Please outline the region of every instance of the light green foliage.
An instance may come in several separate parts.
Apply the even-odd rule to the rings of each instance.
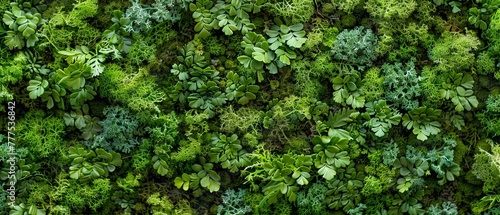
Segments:
[[[171,159],[176,162],[182,162],[194,160],[202,151],[202,147],[201,143],[204,142],[200,139],[196,139],[189,137],[188,140],[184,140],[179,142],[179,146],[178,151],[175,152],[171,154]]]
[[[294,91],[296,95],[303,97],[315,98],[319,98],[321,94],[326,88],[319,82],[318,78],[313,76],[315,75],[310,67],[314,65],[308,65],[303,62],[297,62],[291,65],[294,75],[295,84],[294,85]]]
[[[357,5],[359,5],[360,1],[361,0],[331,0],[331,2],[336,9],[341,10],[347,13],[347,14],[351,14]]]
[[[377,54],[375,50],[378,42],[377,37],[373,33],[371,29],[365,29],[362,25],[351,30],[346,29],[336,36],[337,39],[334,44],[332,51],[334,54],[334,58],[338,60],[342,60],[357,65],[361,68],[366,65],[367,66],[371,66],[372,62],[377,58]]]
[[[221,183],[221,178],[217,172],[213,170],[214,166],[212,163],[206,163],[204,158],[200,158],[201,164],[196,164],[192,165],[192,169],[196,172],[189,175],[184,172],[181,177],[176,177],[174,181],[175,185],[178,189],[182,189],[185,191],[192,188],[194,196],[199,196],[203,194],[204,190],[208,190],[212,193],[213,192],[219,191]]]
[[[394,184],[394,178],[396,173],[395,168],[391,168],[384,163],[389,163],[389,165],[392,165],[396,159],[398,154],[397,152],[393,155],[390,156],[390,159],[387,158],[387,148],[393,145],[397,147],[398,146],[394,143],[386,145],[384,148],[384,152],[377,151],[374,153],[372,153],[368,156],[370,160],[370,165],[365,166],[365,172],[366,176],[364,179],[364,186],[361,192],[364,196],[369,197],[375,194],[379,194],[385,191],[390,189]],[[382,159],[383,157],[384,164],[382,164]],[[395,153],[392,150],[391,153]],[[394,158],[391,157],[394,156]]]
[[[248,213],[252,211],[250,207],[244,203],[244,198],[246,195],[246,190],[240,190],[236,192],[232,189],[227,189],[222,196],[222,199],[223,205],[219,205],[217,211],[217,215],[243,215]]]
[[[332,48],[334,47],[334,44],[337,39],[337,34],[338,36],[339,32],[338,28],[334,27],[330,27],[323,30],[323,37],[322,44],[327,47]]]
[[[226,108],[221,110],[222,113],[218,116],[221,121],[220,124],[220,129],[225,132],[232,133],[239,132],[243,133],[248,132],[257,132],[261,121],[260,115],[262,111],[258,111],[252,108],[243,107],[233,111],[232,105]]]
[[[457,205],[452,202],[446,201],[441,204],[442,205],[437,204],[433,204],[427,209],[426,214],[427,215],[451,215],[458,214],[458,210]]]
[[[442,148],[429,150],[427,153],[426,158],[429,161],[431,169],[438,174],[438,179],[442,179],[438,181],[438,185],[442,185],[448,181],[454,181],[456,176],[458,177],[461,169],[459,165],[454,162],[454,149],[457,143],[456,140],[446,137],[442,139],[445,144]]]
[[[477,65],[476,65],[478,73],[482,75],[486,75],[494,73],[497,71],[495,64],[495,59],[488,53],[490,52],[482,52],[478,55],[477,60]]]
[[[395,142],[391,141],[390,143],[384,145],[382,154],[383,162],[386,165],[393,165],[396,160],[399,153],[399,148],[397,144]]]
[[[40,29],[41,26],[45,21],[40,13],[42,9],[46,8],[46,5],[40,4],[42,2],[38,0],[36,1],[26,1],[12,2],[10,10],[5,11],[3,15],[3,22],[8,26],[9,30],[6,31],[5,41],[4,42],[11,50],[15,48],[21,49],[26,46],[27,47],[33,47],[39,39],[36,33],[36,31]]]
[[[410,61],[404,65],[402,63],[388,64],[387,63],[382,66],[382,69],[385,77],[383,82],[385,87],[385,93],[387,101],[390,101],[396,107],[401,108],[407,110],[413,110],[419,106],[418,100],[416,98],[421,95],[421,91],[420,84],[422,78],[418,75],[414,65],[413,61]]]
[[[221,106],[226,103],[227,98],[225,93],[221,92],[218,84],[219,78],[219,73],[208,66],[203,56],[202,56],[195,52],[195,48],[193,43],[189,43],[179,50],[181,56],[177,57],[180,63],[172,65],[171,73],[178,76],[178,81],[175,87],[174,99],[179,100],[183,104],[187,102],[192,109],[201,109],[211,117],[215,117],[215,108]]]
[[[500,146],[493,143],[490,139],[489,143],[491,147],[491,152],[485,151],[487,150],[480,149],[480,153],[476,154],[474,158],[475,162],[472,167],[472,173],[479,179],[485,182],[483,186],[483,191],[487,192],[496,190],[500,185],[499,181],[500,173]]]
[[[430,107],[438,107],[435,105],[442,102],[442,98],[439,92],[440,90],[440,84],[442,84],[442,82],[440,82],[441,76],[437,76],[439,71],[434,67],[426,66],[422,69],[421,76],[421,80],[419,84],[421,91],[424,96],[425,100],[421,104]]]
[[[303,23],[308,22],[314,13],[314,2],[311,0],[282,0],[270,5],[270,11],[275,14],[289,20],[294,24],[299,23]]]
[[[99,88],[99,95],[107,98],[110,100],[120,101],[134,111],[142,111],[159,112],[158,102],[159,103],[165,100],[165,93],[159,88],[154,76],[150,76],[146,68],[139,68],[137,73],[126,74],[118,65],[112,64],[106,68],[104,73],[100,75],[98,80],[101,85]]]
[[[12,89],[9,89],[9,85],[15,84],[22,80],[23,76],[23,69],[28,62],[27,56],[21,52],[14,56],[14,58],[6,62],[0,62],[0,102],[10,101],[14,99]],[[5,110],[5,106],[0,106],[0,111]]]
[[[260,88],[259,86],[255,85],[255,81],[252,77],[248,78],[244,76],[240,76],[232,71],[227,74],[226,87],[226,95],[228,100],[230,101],[238,99],[238,104],[245,105],[251,100],[256,99],[256,94]]]
[[[75,210],[74,212],[78,212],[82,211],[86,208],[90,208],[95,212],[103,210],[98,210],[102,207],[109,201],[111,194],[111,185],[109,179],[94,179],[91,184],[83,184],[73,180],[69,181],[71,182],[67,192],[65,192],[63,200],[63,204],[69,206]]]
[[[133,193],[135,188],[140,186],[139,180],[143,177],[140,174],[136,175],[135,175],[130,172],[129,172],[125,178],[120,178],[116,180],[118,187],[119,187],[126,191],[130,193]]]
[[[389,132],[390,128],[394,125],[398,125],[401,119],[401,115],[397,112],[393,112],[389,106],[388,107],[385,100],[378,100],[380,101],[366,103],[366,112],[360,115],[367,121],[363,125],[370,127],[373,132],[375,132],[375,135],[379,137],[383,137]]]
[[[349,165],[345,168],[339,170],[339,174],[337,176],[333,181],[328,184],[329,189],[326,193],[325,204],[326,202],[329,208],[337,210],[341,208],[345,213],[360,203],[361,199],[361,190],[363,186],[364,173],[356,170],[354,162]]]
[[[350,72],[342,75],[337,76],[332,80],[334,92],[333,95],[333,100],[337,103],[344,105],[342,106],[350,105],[354,108],[361,108],[365,105],[365,100],[364,93],[360,89],[361,84],[360,73],[354,70]]]
[[[432,49],[429,49],[428,56],[433,62],[437,64],[437,68],[443,71],[458,71],[465,70],[471,67],[474,63],[474,54],[471,52],[479,48],[480,42],[473,32],[468,32],[464,36],[464,34],[448,32],[444,32],[441,36],[435,43]]]
[[[115,106],[111,107],[106,107],[103,112],[106,117],[105,119],[99,122],[100,127],[102,127],[102,133],[101,133],[94,137],[93,141],[87,142],[85,143],[93,149],[97,148],[101,148],[107,151],[118,151],[124,153],[130,153],[133,148],[140,144],[140,142],[134,134],[137,130],[139,126],[137,119],[126,109],[119,106]]]
[[[411,111],[403,116],[403,125],[409,130],[413,128],[413,134],[417,135],[417,139],[424,141],[428,139],[428,136],[437,134],[441,131],[440,129],[441,125],[438,120],[440,118],[442,111],[438,109],[436,109],[425,107],[420,107]]]
[[[17,138],[22,141],[18,142],[18,147],[25,147],[29,148],[30,153],[36,153],[37,157],[44,158],[63,152],[64,144],[63,137],[65,133],[63,120],[52,116],[48,116],[42,111],[34,111],[26,114],[17,122],[16,129]]]
[[[127,54],[127,58],[126,58],[131,64],[140,65],[144,62],[146,61],[151,62],[156,56],[156,45],[154,44],[150,44],[146,43],[144,39],[142,37],[138,36],[134,38],[134,42],[131,47],[129,52]]]
[[[381,75],[380,72],[380,68],[376,67],[373,67],[366,71],[362,80],[362,85],[360,89],[365,95],[365,100],[368,101],[375,101],[379,99],[384,93],[383,83],[384,79]]]
[[[251,162],[246,150],[241,145],[237,135],[233,134],[232,136],[228,137],[226,135],[218,134],[212,134],[211,142],[211,146],[209,154],[211,162],[221,163],[222,168],[229,169],[233,173],[237,173],[239,168],[249,166]]]
[[[368,0],[365,5],[365,9],[369,12],[372,17],[385,19],[386,20],[402,19],[403,20],[408,18],[411,14],[417,7],[417,2],[413,0],[401,0],[403,1],[395,0]]]
[[[500,195],[496,194],[498,195],[489,195],[485,196],[478,201],[473,203],[472,204],[472,211],[477,214],[482,213],[486,215],[491,215],[489,214],[497,215],[499,211],[498,212],[499,207],[498,207],[500,200]]]
[[[150,195],[147,200],[147,204],[150,205],[151,209],[151,213],[154,215],[192,215],[196,214],[192,208],[190,207],[189,202],[184,199],[183,199],[179,201],[174,205],[168,196],[162,196],[161,197],[159,193],[155,193],[151,195]]]
[[[326,206],[323,201],[326,196],[326,192],[328,191],[328,187],[322,183],[315,183],[306,191],[308,192],[302,191],[299,192],[297,198],[298,213],[301,214],[319,215],[327,213]]]
[[[109,153],[101,149],[87,151],[83,148],[70,147],[68,158],[73,159],[71,164],[69,173],[71,178],[85,182],[93,180],[102,177],[107,177],[109,174],[109,172],[114,172],[115,168],[121,166],[123,161],[120,154],[113,152]]]
[[[468,74],[464,75],[463,73],[454,73],[453,75],[449,75],[447,81],[442,83],[442,89],[440,90],[440,94],[442,98],[447,100],[451,99],[455,107],[455,111],[460,112],[465,111],[463,110],[471,111],[473,107],[477,107],[479,103],[477,99],[472,90],[474,82],[472,76]]]

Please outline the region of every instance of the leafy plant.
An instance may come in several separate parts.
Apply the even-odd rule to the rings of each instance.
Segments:
[[[192,169],[196,172],[189,174],[183,173],[181,177],[176,177],[174,181],[176,187],[180,189],[181,188],[186,191],[189,189],[194,189],[193,194],[196,196],[200,196],[203,192],[202,188],[207,189],[211,192],[219,191],[221,183],[221,178],[216,171],[213,170],[214,165],[211,163],[206,163],[205,158],[200,158],[201,164],[196,164],[192,165]]]
[[[413,194],[405,193],[407,194],[400,193],[396,194],[389,211],[388,214],[395,215],[409,214],[410,215],[421,215],[425,214],[425,210],[423,209],[422,208],[422,204],[418,202],[423,198],[424,194],[424,190],[418,190]]]
[[[181,64],[175,64],[172,66],[171,73],[177,75],[179,80],[176,85],[175,88],[176,93],[174,98],[179,100],[182,104],[188,102],[191,108],[205,110],[203,111],[212,117],[216,115],[214,111],[215,107],[224,105],[227,99],[225,93],[221,92],[218,85],[219,76],[219,72],[215,71],[211,68],[207,66],[203,56],[196,53],[193,43],[189,43],[179,50],[182,55],[177,57]]]
[[[438,109],[431,108],[425,107],[420,107],[411,111],[403,116],[402,121],[403,119],[403,124],[408,130],[413,129],[413,134],[417,135],[417,139],[423,141],[427,140],[430,135],[434,135],[439,133],[441,125],[438,120],[440,116],[442,111]]]
[[[476,7],[469,8],[468,12],[469,16],[468,20],[470,24],[474,25],[474,27],[479,28],[482,30],[487,30],[488,26],[490,20],[491,14],[495,12],[500,6],[500,1],[496,0],[478,0],[477,3],[480,4],[480,8]]]
[[[114,152],[108,153],[102,149],[98,149],[94,151],[88,151],[80,147],[76,148],[74,147],[70,147],[68,157],[72,160],[69,173],[71,178],[79,180],[83,182],[87,182],[97,178],[103,177],[107,177],[109,174],[109,172],[114,172],[116,168],[121,166],[123,161],[120,154]]]
[[[103,113],[107,118],[99,122],[100,127],[102,128],[102,132],[94,137],[92,141],[85,143],[92,148],[102,148],[108,151],[119,151],[123,153],[130,153],[135,146],[139,145],[141,141],[137,139],[134,135],[139,127],[139,123],[135,117],[130,116],[131,113],[126,109],[122,108],[118,106],[104,108]]]
[[[82,131],[82,136],[85,140],[89,140],[94,138],[103,128],[99,125],[99,118],[95,117],[91,117],[89,114],[89,106],[86,104],[79,108],[75,109],[69,113],[64,113],[63,119],[64,119],[66,126],[74,126]]]
[[[318,169],[318,174],[327,180],[332,180],[336,176],[338,169],[345,167],[351,163],[350,158],[347,151],[348,145],[348,139],[341,137],[335,133],[333,129],[329,129],[328,136],[315,136],[312,141],[314,145],[315,145],[313,149],[316,154],[315,155],[314,163],[316,168]]]
[[[358,72],[354,71],[353,73],[336,76],[333,80],[333,88],[335,91],[333,94],[333,100],[338,103],[350,105],[354,108],[360,108],[364,106],[365,102],[365,98],[363,93],[358,86],[361,86],[361,80]]]
[[[256,94],[260,88],[257,84],[256,86],[253,78],[248,78],[244,76],[240,76],[232,71],[227,74],[226,87],[226,96],[229,101],[238,99],[238,104],[245,105],[251,100],[256,99]]]
[[[338,175],[332,182],[328,184],[329,189],[326,193],[325,202],[327,203],[328,207],[336,210],[342,208],[346,212],[353,208],[360,203],[361,199],[360,191],[363,186],[364,173],[356,171],[354,163],[352,163],[345,168],[340,169]]]
[[[409,160],[405,156],[394,162],[394,167],[398,169],[400,174],[403,178],[399,178],[397,182],[397,188],[400,193],[404,193],[414,186],[419,178],[424,176],[425,172],[429,169],[429,163],[423,159],[419,159],[415,161]]]
[[[299,186],[303,186],[308,184],[311,177],[310,173],[313,160],[310,155],[300,155],[293,157],[289,154],[285,154],[281,157],[273,160],[269,162],[265,162],[262,167],[270,179],[270,181],[266,184],[262,190],[266,196],[269,196],[268,203],[276,203],[280,197],[285,196],[291,202],[295,201],[297,197],[297,193],[300,189]]]
[[[211,163],[212,162],[216,162],[221,163],[221,166],[226,169],[230,169],[230,172],[238,172],[238,168],[245,167],[251,164],[251,161],[246,152],[241,145],[237,135],[234,134],[229,137],[225,135],[219,134],[212,134],[212,147],[209,153]]]
[[[370,102],[366,103],[366,112],[360,115],[367,120],[363,125],[370,127],[373,132],[375,132],[375,135],[379,137],[384,137],[388,132],[390,128],[394,125],[398,125],[401,119],[401,114],[392,111],[390,107],[387,105],[385,100],[378,100],[380,101]]]
[[[129,51],[132,44],[132,40],[130,37],[130,33],[125,30],[125,26],[130,25],[131,21],[129,18],[125,17],[122,11],[116,10],[113,13],[113,18],[111,19],[113,23],[113,25],[108,29],[107,29],[103,32],[103,36],[112,44],[118,45],[117,46],[118,50],[125,52]]]
[[[26,46],[27,47],[33,47],[39,39],[36,33],[40,28],[45,21],[42,17],[40,9],[44,7],[36,7],[36,4],[41,1],[21,1],[19,2],[12,2],[10,12],[9,10],[5,11],[4,15],[2,20],[9,28],[4,42],[11,50],[15,48],[21,49]]]
[[[441,97],[448,100],[451,99],[455,107],[455,111],[460,112],[465,111],[463,110],[471,111],[473,107],[477,107],[479,103],[476,97],[473,93],[472,89],[473,87],[474,81],[471,75],[467,74],[463,76],[463,73],[455,73],[448,78],[449,82],[442,82],[442,88],[440,92]]]

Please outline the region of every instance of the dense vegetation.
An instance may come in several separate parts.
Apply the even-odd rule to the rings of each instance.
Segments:
[[[165,0],[0,0],[0,115],[0,183],[6,191],[15,182],[15,202],[11,202],[8,191],[0,193],[0,214],[22,215],[65,214],[151,214],[160,215],[217,214],[232,215],[255,214],[267,215],[380,214],[400,215],[500,214],[500,0]],[[15,180],[10,178],[9,142],[15,143],[16,161]],[[7,138],[14,124],[15,139]]]

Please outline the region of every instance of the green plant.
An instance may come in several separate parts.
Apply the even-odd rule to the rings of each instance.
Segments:
[[[192,16],[197,23],[194,29],[198,34],[200,38],[207,38],[210,34],[210,30],[222,28],[222,31],[227,35],[232,35],[235,31],[239,30],[243,35],[249,32],[255,28],[255,26],[250,20],[249,13],[256,13],[260,12],[262,5],[265,1],[261,0],[254,1],[248,0],[218,1],[214,6],[212,1],[198,0],[195,4],[191,3],[189,7],[193,14]]]
[[[431,108],[425,107],[420,107],[411,111],[403,116],[402,121],[403,119],[403,124],[408,130],[413,129],[413,134],[417,135],[417,139],[423,141],[427,140],[430,135],[434,135],[438,134],[441,130],[440,129],[441,125],[438,120],[440,116],[442,111],[438,109]]]
[[[397,185],[396,189],[398,189],[400,193],[405,193],[416,185],[419,178],[424,176],[425,172],[429,169],[429,164],[426,160],[422,159],[418,159],[415,161],[410,160],[405,157],[395,160],[394,167],[398,169],[400,174],[403,178],[399,178],[397,181]]]
[[[418,190],[413,194],[406,193],[406,194],[402,193],[398,193],[396,194],[389,211],[388,214],[395,215],[409,214],[410,215],[421,215],[425,214],[425,210],[422,209],[422,204],[418,202],[423,199],[424,191],[422,190]]]
[[[422,89],[421,91],[420,83],[422,79],[417,73],[413,61],[409,61],[404,67],[402,63],[396,63],[392,65],[387,63],[382,66],[382,69],[385,76],[383,83],[385,87],[385,98],[396,106],[410,111],[418,107],[419,103],[416,98],[421,95]]]
[[[354,163],[352,163],[344,168],[339,170],[339,174],[337,176],[332,182],[328,184],[329,189],[326,193],[325,202],[327,203],[328,207],[336,210],[342,208],[345,213],[360,203],[361,199],[360,191],[363,186],[364,173],[356,171]]]
[[[398,125],[401,119],[401,115],[397,112],[393,112],[389,106],[388,107],[385,100],[378,100],[380,101],[366,103],[366,112],[360,115],[367,121],[362,125],[369,126],[374,133],[375,131],[375,135],[379,137],[384,137],[388,132],[392,125]]]
[[[437,64],[437,68],[442,71],[458,71],[465,70],[471,67],[474,63],[474,55],[472,51],[476,50],[480,44],[480,42],[473,32],[468,32],[465,34],[456,33],[445,31],[441,36],[435,43],[433,47],[428,51],[428,56],[431,60]]]
[[[271,12],[284,18],[291,21],[293,24],[298,23],[304,23],[310,20],[310,19],[314,13],[314,2],[311,0],[287,0],[283,1],[277,2],[268,6]]]
[[[477,99],[472,90],[474,82],[472,76],[468,74],[464,75],[463,73],[457,73],[448,76],[448,82],[442,82],[442,88],[440,92],[441,97],[448,100],[451,99],[455,107],[455,111],[460,112],[465,111],[463,110],[471,111],[473,107],[477,107],[479,103]]]
[[[16,1],[11,3],[11,9],[5,12],[3,16],[3,21],[9,28],[4,42],[11,50],[15,48],[21,49],[26,46],[27,48],[35,46],[35,44],[39,39],[36,33],[40,28],[45,21],[42,17],[40,10],[44,8],[43,5],[38,5],[41,1],[38,0],[34,1],[24,1]]]
[[[246,194],[246,190],[240,190],[236,192],[232,189],[227,189],[222,196],[223,206],[222,204],[218,206],[217,211],[217,215],[243,215],[248,213],[252,211],[250,207],[244,203],[244,198]]]
[[[78,108],[73,110],[69,113],[64,113],[63,117],[66,126],[74,126],[82,131],[82,136],[85,140],[89,140],[94,138],[103,128],[99,125],[99,118],[95,117],[91,117],[89,114],[89,106],[86,104],[81,107],[83,108]]]
[[[326,206],[323,202],[326,196],[326,192],[328,191],[328,187],[323,183],[317,182],[307,189],[307,194],[304,190],[299,192],[297,198],[297,203],[299,214],[305,214],[318,215],[322,214],[326,212]]]
[[[496,0],[478,0],[480,1],[476,1],[478,5],[477,4],[478,7],[475,7],[469,8],[468,12],[469,16],[468,20],[470,24],[474,25],[474,27],[479,28],[482,30],[487,30],[488,26],[490,20],[491,14],[495,12],[500,6],[500,1]],[[478,9],[480,3],[481,4],[480,9],[479,7]]]
[[[102,129],[102,133],[94,136],[93,140],[85,143],[92,148],[101,148],[108,151],[118,151],[124,153],[130,153],[135,146],[139,145],[141,141],[137,139],[137,138],[134,134],[139,127],[139,123],[135,117],[131,116],[131,114],[128,110],[118,106],[104,108],[103,114],[107,117],[98,123]]]
[[[245,105],[251,100],[256,99],[256,94],[260,88],[257,84],[256,86],[253,78],[249,78],[242,76],[241,77],[237,74],[231,71],[227,74],[226,87],[226,91],[225,89],[227,99],[230,101],[238,99],[238,104]]]
[[[341,137],[337,134],[335,134],[334,130],[330,129],[327,136],[315,136],[312,141],[314,145],[315,158],[314,161],[315,166],[318,170],[318,174],[327,180],[332,180],[336,176],[338,169],[345,167],[351,163],[350,158],[347,151],[349,139]]]
[[[228,169],[233,173],[238,172],[238,168],[249,166],[251,163],[250,159],[247,155],[247,152],[242,147],[239,140],[238,141],[238,136],[234,134],[229,137],[225,135],[219,134],[212,134],[212,147],[209,151],[210,161],[220,163],[223,168]]]
[[[125,30],[125,26],[126,26],[130,25],[131,21],[129,18],[125,17],[122,11],[116,10],[113,13],[113,18],[111,19],[113,23],[113,25],[108,29],[107,29],[103,32],[103,36],[112,44],[113,44],[117,45],[117,49],[124,52],[128,52],[132,44],[132,40],[130,37],[130,33]]]
[[[334,92],[333,95],[333,100],[338,103],[345,105],[345,104],[350,105],[354,108],[361,108],[365,105],[365,100],[364,93],[360,90],[359,86],[361,86],[361,81],[359,72],[355,71],[354,72],[342,75],[337,76],[332,80]]]
[[[196,164],[192,165],[192,169],[197,173],[191,173],[190,175],[183,173],[181,177],[176,177],[174,181],[176,187],[180,189],[181,188],[186,191],[190,188],[194,190],[193,193],[195,196],[199,196],[203,194],[202,188],[208,189],[210,192],[214,192],[219,191],[221,183],[220,182],[221,178],[217,172],[213,170],[214,165],[211,163],[206,163],[205,158],[200,158],[201,164]]]
[[[369,12],[372,17],[381,18],[387,20],[391,20],[398,19],[403,20],[408,18],[411,14],[417,7],[417,2],[413,0],[402,0],[404,1],[390,0],[386,1],[382,0],[368,0],[365,5],[365,9]]]
[[[71,178],[79,180],[83,182],[87,182],[94,179],[102,177],[107,177],[109,174],[109,172],[114,172],[116,168],[121,166],[123,161],[120,154],[114,152],[108,153],[102,149],[98,149],[94,151],[88,151],[83,148],[70,147],[68,157],[72,160],[69,173]]]
[[[182,104],[188,102],[191,108],[204,110],[211,117],[215,116],[215,108],[226,103],[226,94],[220,91],[218,84],[219,76],[219,72],[215,71],[211,68],[207,66],[204,57],[196,53],[193,43],[189,43],[179,50],[182,56],[178,56],[179,64],[175,64],[172,66],[171,73],[177,75],[179,80],[176,85],[174,98],[179,100]]]
[[[362,26],[349,30],[347,29],[338,34],[332,50],[335,59],[340,60],[346,61],[353,64],[357,65],[361,69],[365,68],[362,66],[371,66],[372,62],[377,58],[377,54],[375,51],[378,42],[377,38],[373,33],[371,29],[366,29]]]
[[[441,204],[442,205],[437,204],[433,204],[427,209],[426,214],[429,215],[451,215],[458,214],[458,210],[457,205],[451,202],[447,201],[446,201]]]

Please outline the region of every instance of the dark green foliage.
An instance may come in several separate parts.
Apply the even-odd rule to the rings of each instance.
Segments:
[[[10,207],[9,192],[0,193],[0,214],[22,215],[65,214],[142,214],[165,215],[227,214],[281,215],[303,214],[410,215],[439,214],[500,214],[500,148],[497,143],[500,135],[500,60],[500,0],[269,0],[77,0],[2,0],[0,4],[0,104],[0,185],[4,190],[15,186],[15,206]]]

